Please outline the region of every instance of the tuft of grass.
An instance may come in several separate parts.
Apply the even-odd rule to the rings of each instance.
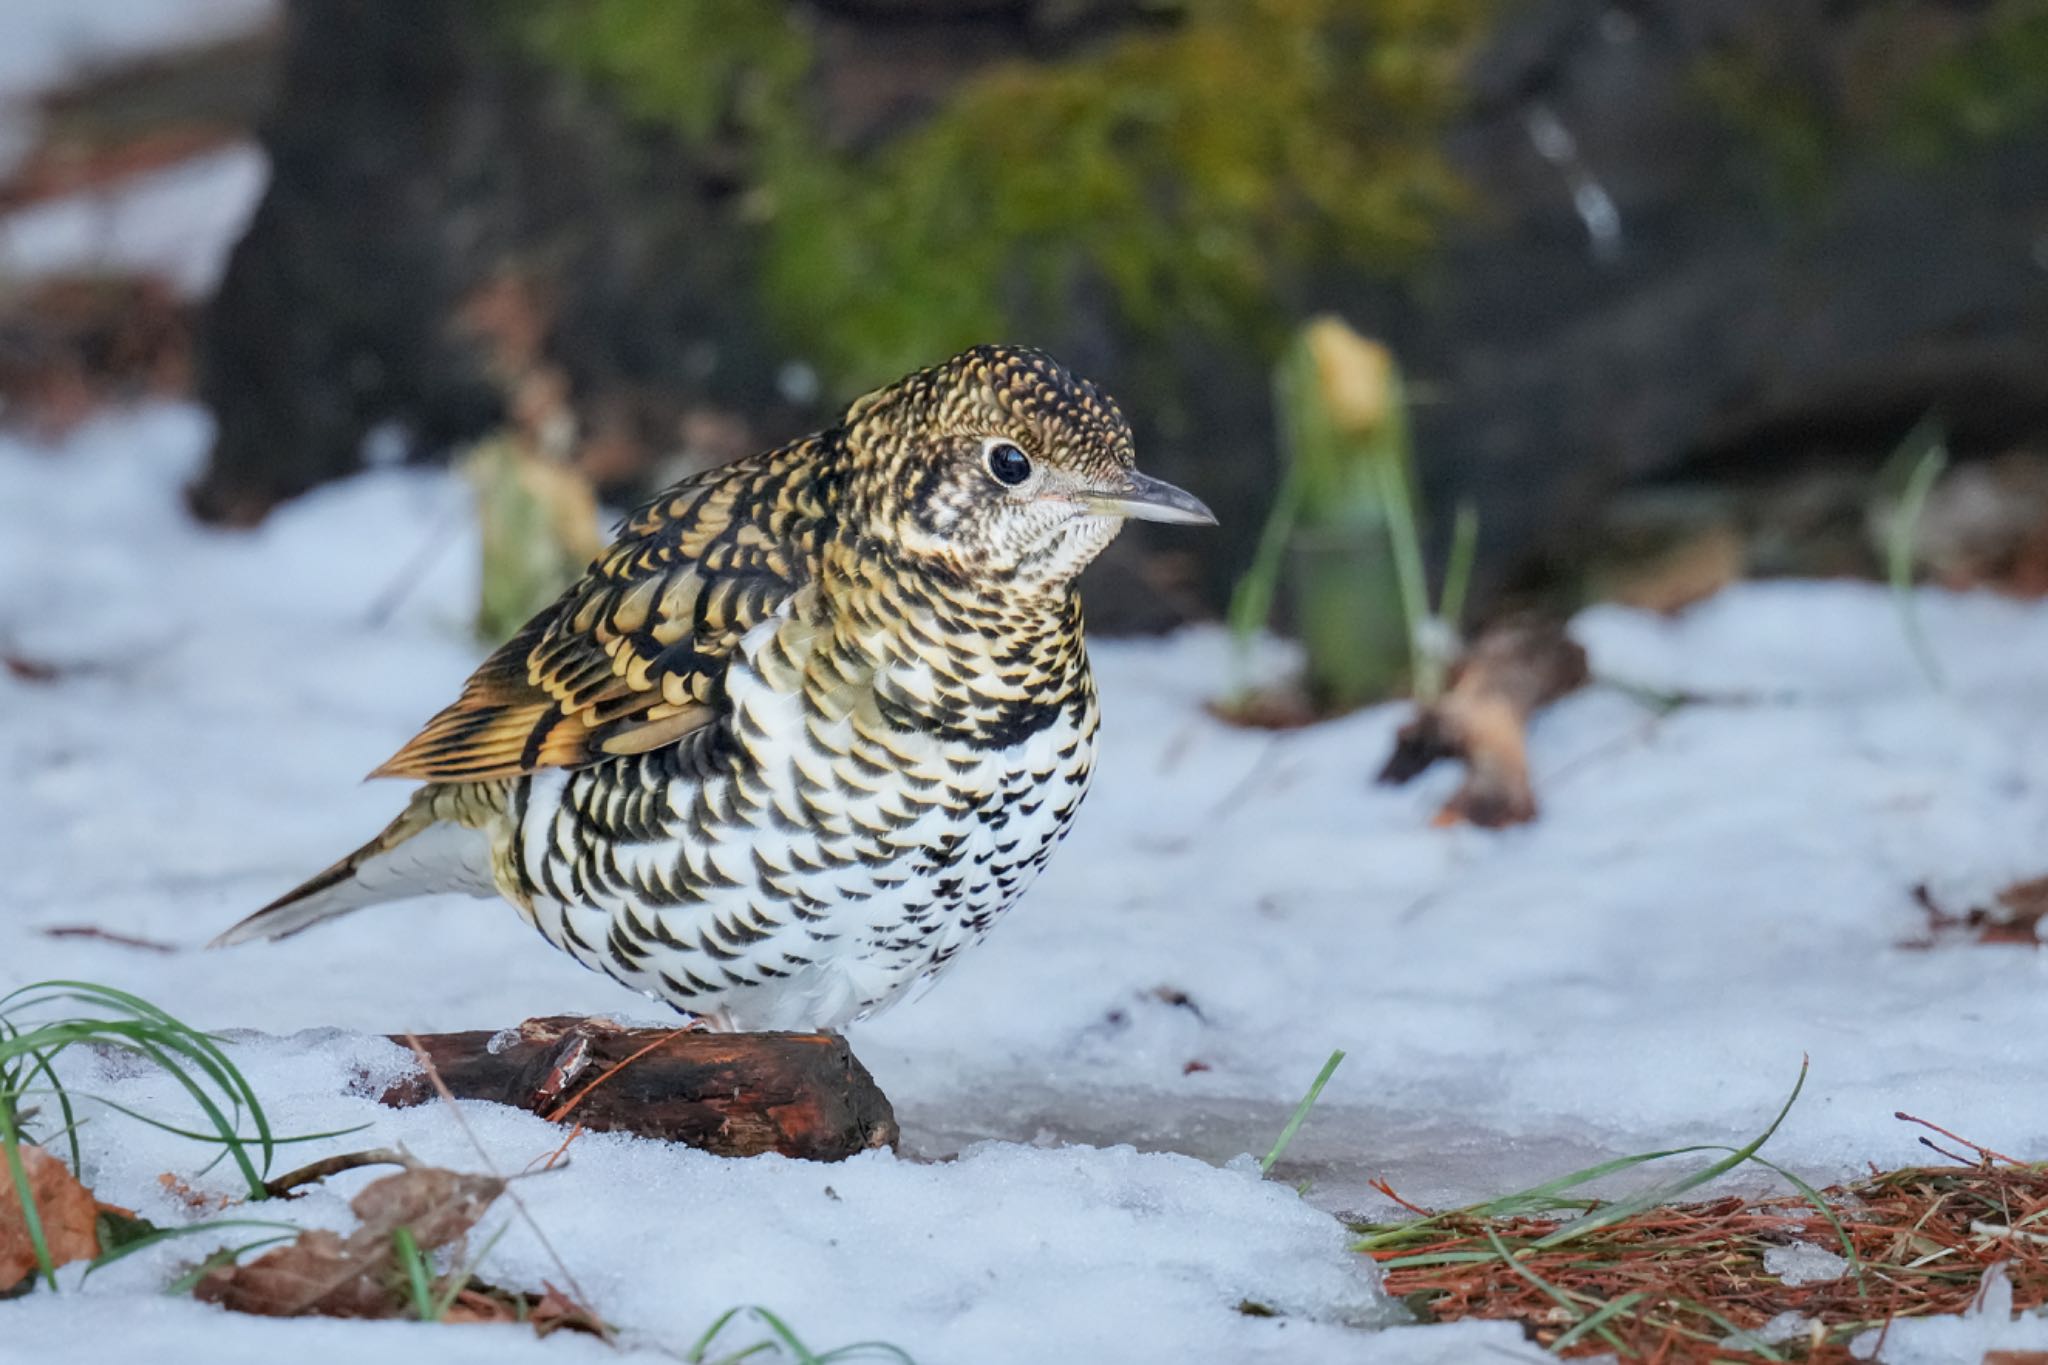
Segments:
[[[212,1038],[133,994],[95,983],[51,979],[0,996],[0,1154],[22,1206],[24,1223],[44,1282],[54,1290],[56,1267],[20,1153],[23,1143],[38,1140],[29,1125],[41,1115],[26,1104],[31,1097],[47,1097],[62,1121],[48,1138],[61,1137],[68,1147],[72,1171],[80,1169],[78,1103],[88,1099],[131,1119],[190,1140],[216,1145],[240,1172],[251,1200],[265,1199],[264,1178],[279,1146],[340,1135],[331,1133],[278,1137],[250,1083]],[[176,1080],[205,1118],[209,1128],[187,1128],[66,1087],[57,1075],[56,1062],[66,1050],[79,1046],[117,1049],[141,1058]],[[144,1228],[104,1251],[87,1272],[162,1240],[228,1224],[216,1223],[168,1230]]]
[[[899,1346],[883,1342],[858,1342],[817,1353],[808,1347],[778,1314],[758,1305],[731,1307],[714,1320],[683,1358],[687,1365],[733,1365],[774,1352],[773,1359],[787,1358],[795,1365],[830,1365],[834,1362],[863,1359],[896,1361],[901,1365],[916,1365],[912,1357]],[[719,1337],[743,1314],[767,1328],[769,1335],[746,1346],[713,1356],[709,1353]]]
[[[1807,1074],[1803,1065],[1798,1084],[1767,1127],[1742,1147],[1700,1145],[1625,1156],[1482,1204],[1362,1228],[1357,1247],[1381,1264],[1387,1289],[1427,1320],[1504,1319],[1521,1321],[1555,1355],[1592,1351],[1669,1360],[1846,1360],[1845,1345],[1858,1334],[1896,1318],[1967,1309],[1990,1267],[2003,1262],[2021,1308],[2048,1302],[2048,1164],[2024,1164],[1978,1146],[1974,1157],[1945,1152],[1957,1166],[1892,1171],[1820,1190],[1758,1154],[1793,1108]],[[1584,1194],[1587,1183],[1669,1158],[1719,1152],[1719,1159],[1631,1198],[1608,1202]],[[1847,1264],[1841,1277],[1788,1286],[1764,1262],[1773,1247],[1816,1243],[1836,1249]],[[1746,1162],[1785,1179],[1795,1193],[1752,1199],[1693,1194]],[[1811,1319],[1810,1332],[1790,1342],[1764,1343],[1754,1333],[1778,1313],[1790,1310]]]

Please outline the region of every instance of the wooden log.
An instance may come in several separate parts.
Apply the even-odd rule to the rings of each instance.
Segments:
[[[554,1016],[531,1019],[511,1030],[396,1036],[401,1045],[418,1044],[454,1097],[503,1103],[561,1123],[680,1142],[724,1157],[771,1153],[831,1162],[896,1143],[899,1131],[889,1102],[841,1036],[821,1034],[676,1032],[655,1028],[623,1028],[604,1019]],[[387,1089],[381,1102],[396,1108],[432,1102],[438,1093],[425,1070]]]

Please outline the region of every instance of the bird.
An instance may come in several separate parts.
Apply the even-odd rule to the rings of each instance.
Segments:
[[[437,892],[503,896],[554,947],[711,1030],[835,1031],[919,993],[1019,900],[1068,830],[1092,780],[1100,718],[1075,580],[1130,520],[1213,525],[1216,517],[1194,495],[1135,469],[1133,432],[1114,399],[1037,349],[983,344],[857,399],[828,430],[681,480],[628,516],[582,577],[488,657],[444,710],[371,775],[423,782],[391,824],[359,849],[224,932],[213,946],[284,937],[369,905]]]

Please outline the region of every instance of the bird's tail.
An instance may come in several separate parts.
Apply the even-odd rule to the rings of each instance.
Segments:
[[[379,835],[333,865],[228,929],[208,946],[223,947],[261,939],[276,939],[295,934],[326,920],[378,903],[439,892],[466,891],[476,895],[493,895],[492,844],[486,831],[458,817],[470,812],[449,809],[449,788],[427,787]]]

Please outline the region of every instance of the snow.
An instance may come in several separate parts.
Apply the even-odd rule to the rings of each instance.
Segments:
[[[585,1135],[566,1169],[521,1183],[523,1198],[599,1309],[642,1342],[684,1348],[726,1307],[765,1304],[819,1349],[870,1338],[898,1343],[922,1361],[1536,1358],[1507,1324],[1402,1329],[1332,1213],[1390,1214],[1371,1177],[1430,1205],[1502,1193],[1614,1155],[1693,1142],[1741,1143],[1763,1128],[1810,1057],[1807,1089],[1765,1154],[1817,1182],[1923,1158],[1903,1108],[2021,1159],[2048,1157],[2048,1057],[2037,1045],[2048,958],[2013,946],[1900,947],[1926,931],[1913,885],[1960,909],[2048,866],[2047,609],[1985,596],[1920,596],[1947,690],[1920,676],[1885,591],[1842,582],[1734,588],[1676,620],[1599,608],[1574,623],[1603,678],[1709,695],[1662,717],[1613,687],[1585,690],[1545,715],[1532,739],[1541,821],[1508,833],[1429,827],[1456,773],[1389,790],[1369,782],[1403,713],[1386,707],[1292,735],[1231,730],[1201,710],[1229,678],[1227,642],[1213,630],[1094,647],[1106,719],[1097,788],[1039,886],[930,996],[850,1032],[905,1124],[905,1148],[828,1167],[769,1158],[731,1162],[653,1142]],[[371,1132],[290,1149],[286,1162],[389,1141],[466,1170],[483,1162],[442,1107],[386,1112],[367,1097],[403,1057],[373,1034],[501,1026],[531,1015],[583,1010],[655,1021],[659,1010],[548,949],[501,904],[447,898],[373,909],[285,943],[206,953],[200,943],[382,825],[404,788],[356,781],[456,689],[482,648],[466,633],[476,551],[456,479],[422,469],[381,469],[291,503],[254,533],[196,528],[178,510],[209,433],[196,410],[157,406],[93,420],[56,449],[0,442],[0,651],[67,670],[40,684],[0,673],[1,986],[60,976],[130,988],[200,1026],[262,1031],[233,1049],[285,1132],[371,1124]],[[146,1339],[162,1358],[583,1358],[587,1345],[476,1329],[250,1322],[154,1295],[173,1270],[232,1232],[144,1253],[67,1293],[0,1306],[24,1359],[88,1361]],[[106,1114],[86,1125],[86,1175],[102,1196],[171,1223],[196,1216],[155,1179],[176,1170],[204,1192],[234,1188],[197,1148]],[[2013,1316],[1894,1326],[1884,1360],[1955,1359],[1956,1342],[2043,1345],[2048,1320]],[[499,1169],[520,1170],[561,1140],[534,1118],[466,1104],[466,1117]],[[1272,1181],[1251,1170],[1332,1047],[1350,1054]],[[561,1276],[522,1224],[493,1251],[487,1274],[526,1288]],[[160,1079],[123,1072],[80,1079],[123,1104],[177,1112]],[[282,1216],[337,1227],[364,1173],[288,1207]],[[382,620],[374,609],[431,538],[454,536]],[[43,932],[82,924],[174,945],[168,954]]]
[[[1965,1314],[1933,1319],[1894,1322],[1886,1329],[1868,1331],[1851,1342],[1851,1353],[1862,1359],[1876,1359],[1888,1365],[1950,1365],[1954,1362],[1983,1361],[1991,1351],[2038,1352],[2048,1349],[2048,1315],[2037,1313],[2014,1315],[2011,1285],[2001,1264],[1987,1269],[1976,1304]]]
[[[236,143],[150,172],[134,174],[108,186],[48,200],[0,218],[0,280],[18,282],[40,276],[71,273],[132,273],[162,277],[185,298],[203,297],[213,290],[226,263],[222,244],[237,239],[255,211],[268,180],[268,160],[254,143]]]
[[[0,103],[25,99],[98,70],[176,50],[230,40],[256,30],[273,19],[279,8],[278,0],[66,0],[8,0],[0,19]]]
[[[0,176],[10,173],[35,145],[39,120],[35,102],[41,97],[97,73],[179,50],[229,41],[257,31],[277,18],[281,0],[7,0],[0,7]]]
[[[1842,1256],[1819,1246],[1803,1243],[1767,1248],[1763,1258],[1765,1270],[1778,1276],[1789,1287],[1838,1279],[1850,1270],[1849,1262]]]

